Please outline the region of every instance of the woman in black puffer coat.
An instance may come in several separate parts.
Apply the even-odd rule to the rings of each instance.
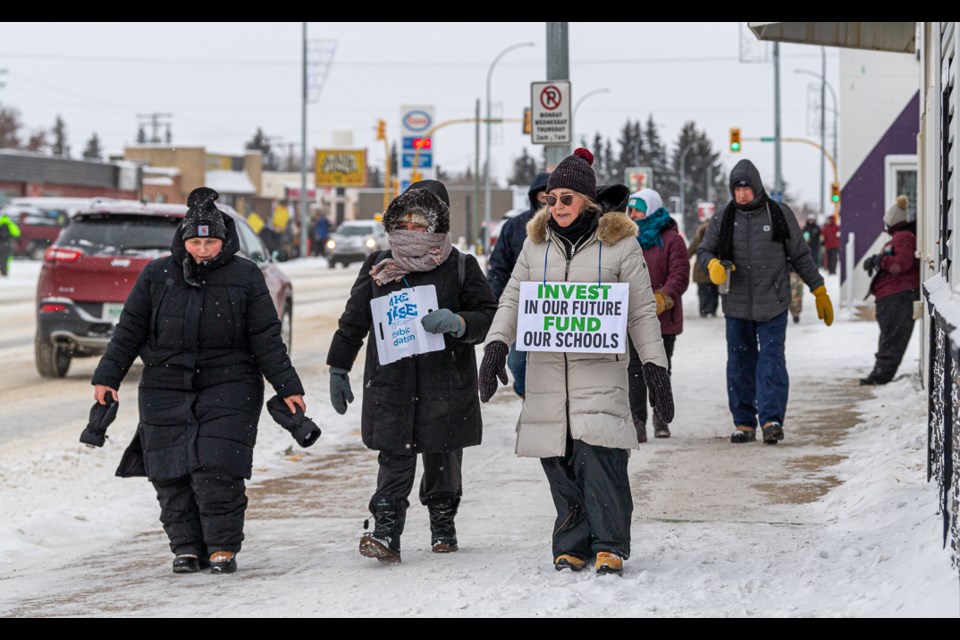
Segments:
[[[475,258],[451,247],[449,197],[442,182],[427,180],[412,184],[408,190],[392,201],[382,219],[390,239],[391,251],[372,254],[365,262],[352,289],[329,350],[327,363],[331,368],[331,398],[334,408],[343,415],[353,397],[348,376],[363,343],[367,339],[361,428],[364,445],[379,452],[377,488],[369,504],[376,528],[360,539],[360,554],[389,562],[400,562],[400,540],[416,472],[417,454],[422,454],[424,470],[418,496],[429,509],[432,552],[445,553],[458,550],[454,520],[462,494],[461,468],[463,448],[480,444],[482,423],[478,393],[475,346],[483,341],[497,308],[496,300]],[[416,309],[416,318],[427,332],[443,335],[443,349],[406,357],[381,366],[370,301],[406,289],[435,286],[438,308],[431,311]]]
[[[144,363],[139,395],[140,422],[135,439],[125,454],[117,475],[145,475],[154,483],[161,508],[161,519],[175,555],[174,572],[194,572],[209,559],[211,572],[233,572],[236,567],[235,554],[240,551],[246,505],[244,480],[251,477],[253,452],[264,393],[264,375],[291,411],[304,410],[303,388],[281,337],[280,322],[262,273],[253,262],[236,256],[240,243],[234,221],[215,206],[216,191],[200,187],[189,195],[187,214],[176,231],[170,256],[152,261],[142,272],[128,298],[113,337],[93,377],[96,401],[104,405],[108,394],[116,401],[118,388],[136,356]]]

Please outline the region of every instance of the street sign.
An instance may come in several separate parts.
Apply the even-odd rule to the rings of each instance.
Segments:
[[[535,144],[560,145],[569,144],[571,140],[571,83],[567,80],[557,80],[545,82],[531,82],[531,125],[532,129],[531,142]]]
[[[433,169],[432,154],[421,151],[417,164],[417,169],[421,171],[425,169]],[[412,169],[416,152],[412,151],[405,151],[402,153],[401,166],[404,169]]]
[[[625,182],[629,189],[630,193],[634,193],[645,188],[652,188],[653,171],[651,167],[628,167],[625,171]]]
[[[436,174],[432,158],[433,148],[433,141],[430,137],[426,137],[427,132],[436,124],[434,109],[433,105],[401,105],[401,154],[399,172],[400,181],[403,189],[410,184],[414,168],[413,163],[415,153],[419,149],[416,171],[425,179],[435,179]]]

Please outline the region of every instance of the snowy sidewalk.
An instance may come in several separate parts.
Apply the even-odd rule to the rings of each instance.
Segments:
[[[327,379],[312,379],[315,415],[325,431],[318,445],[304,453],[294,449],[279,429],[262,422],[240,569],[232,576],[174,575],[149,484],[110,477],[127,434],[118,435],[106,452],[90,452],[71,444],[68,451],[38,457],[26,452],[17,463],[2,457],[0,480],[7,491],[28,491],[37,511],[14,529],[0,528],[0,616],[500,616],[523,617],[596,616],[958,616],[958,579],[941,542],[935,486],[925,483],[925,394],[911,375],[882,388],[862,388],[855,381],[871,367],[877,332],[875,323],[840,320],[828,329],[817,322],[810,297],[802,323],[788,327],[787,347],[792,389],[783,443],[731,445],[723,379],[725,351],[722,319],[689,319],[677,343],[673,372],[677,414],[670,440],[651,440],[631,457],[630,470],[634,494],[633,551],[622,577],[554,572],[549,551],[554,511],[538,460],[515,458],[513,426],[521,404],[504,388],[484,408],[484,444],[465,451],[464,498],[457,524],[462,551],[448,555],[430,554],[426,510],[413,499],[403,539],[403,564],[387,567],[357,554],[357,542],[376,475],[376,456],[359,443],[359,398],[344,418],[319,399]],[[916,370],[913,345],[900,372]],[[358,391],[360,370],[351,376]]]

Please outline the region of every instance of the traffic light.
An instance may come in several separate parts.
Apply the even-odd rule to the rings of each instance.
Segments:
[[[386,123],[384,119],[379,119],[377,125],[377,140],[386,140]]]
[[[840,187],[838,183],[835,182],[831,184],[831,202],[835,204],[840,202]]]
[[[532,133],[531,110],[530,108],[525,108],[523,118],[523,128],[522,133],[529,135]]]
[[[740,128],[730,128],[730,152],[741,152],[741,143]]]

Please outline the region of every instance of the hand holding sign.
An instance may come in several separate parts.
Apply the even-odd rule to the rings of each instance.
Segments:
[[[455,337],[461,337],[465,331],[465,325],[461,316],[447,309],[438,309],[432,311],[422,318],[421,323],[424,328],[429,332],[435,334],[449,333]]]
[[[501,341],[493,341],[485,347],[484,354],[479,371],[478,383],[481,401],[486,402],[494,395],[498,387],[497,382],[498,377],[503,384],[507,384],[508,380],[505,367],[509,347]]]

